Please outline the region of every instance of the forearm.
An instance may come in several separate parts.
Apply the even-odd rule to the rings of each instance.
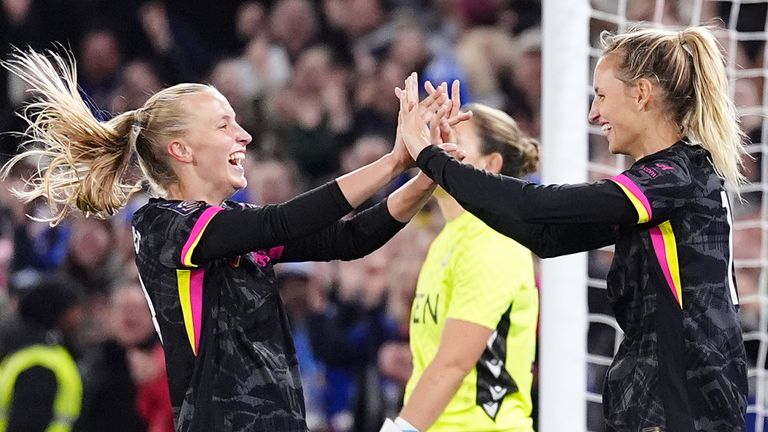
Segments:
[[[351,260],[360,258],[374,251],[384,244],[403,228],[405,223],[394,218],[388,209],[391,196],[376,205],[357,214],[349,219],[340,221],[316,233],[285,245],[279,262],[326,261],[337,259]]]
[[[400,222],[405,223],[409,222],[415,215],[429,200],[437,185],[423,173],[419,173],[418,175],[409,181],[390,195],[387,201],[387,205],[389,212],[392,217]]]
[[[338,185],[334,181],[304,193],[282,204],[265,206],[261,208],[229,209],[221,211],[212,218],[194,252],[193,261],[199,263],[218,258],[234,256],[265,248],[281,245],[316,232],[333,223],[352,210]]]
[[[403,172],[405,168],[391,153],[382,157],[374,162],[340,177],[336,181],[345,198],[354,209],[369,198],[377,191],[392,181],[395,177]]]
[[[470,212],[474,214],[491,228],[504,235],[513,239],[541,258],[548,258],[601,248],[615,243],[618,232],[618,227],[606,224],[533,224],[498,215],[478,208],[473,208]]]
[[[464,208],[481,208],[499,215],[529,223],[564,224],[596,223],[613,224],[637,223],[637,213],[629,200],[613,182],[598,182],[591,184],[561,185],[537,185],[511,177],[489,173],[459,162],[433,146],[424,149],[418,156],[418,166],[457,200]]]
[[[433,362],[425,370],[418,382],[410,398],[401,411],[400,416],[416,427],[420,431],[426,431],[437,420],[457,391],[468,371],[458,366],[444,365]]]

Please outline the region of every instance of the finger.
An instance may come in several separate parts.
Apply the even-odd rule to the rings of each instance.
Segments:
[[[466,158],[467,154],[466,153],[463,149],[457,149],[455,157],[457,160],[462,161]]]
[[[418,76],[416,72],[413,72],[408,78],[405,83],[406,87],[405,89],[409,99],[409,102],[415,103],[419,103],[418,97],[419,99],[418,82]]]
[[[440,127],[441,120],[445,117],[445,111],[442,107],[435,114],[430,122],[430,142],[433,144],[438,144],[442,143]]]
[[[439,148],[444,151],[449,152],[454,152],[458,150],[458,146],[454,143],[450,143],[446,142],[447,143],[442,143],[438,145]]]
[[[399,103],[399,116],[405,116],[406,113],[408,113],[408,104],[406,96],[406,92],[401,90],[398,95]]]
[[[453,102],[453,109],[450,113],[450,117],[455,117],[459,113],[461,106],[460,84],[460,80],[454,80],[452,84],[451,93],[451,99]]]
[[[441,134],[441,138],[443,142],[457,142],[455,135],[454,130],[448,123],[447,119],[442,118],[439,125]]]
[[[425,81],[424,86],[425,89],[428,95],[434,94],[433,93],[437,90],[430,81]]]
[[[422,118],[425,122],[430,120],[433,114],[444,104],[447,97],[443,91],[443,90],[438,88],[435,92],[429,95],[423,100],[419,104],[420,108],[420,114]]]
[[[448,118],[448,122],[450,126],[454,126],[462,122],[467,121],[471,119],[473,115],[472,111],[466,111],[468,112],[459,113],[458,115]]]

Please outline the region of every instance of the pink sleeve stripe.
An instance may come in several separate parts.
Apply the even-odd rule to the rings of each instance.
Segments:
[[[681,291],[680,287],[676,285],[673,273],[676,269],[672,262],[676,263],[677,259],[669,254],[673,251],[668,251],[665,243],[664,235],[660,227],[657,226],[650,229],[650,233],[652,244],[663,274],[670,290],[677,303],[682,307]]]
[[[630,179],[624,174],[620,174],[612,178],[612,180],[620,184],[626,188],[636,199],[640,201],[645,209],[648,215],[648,220],[652,219],[652,208],[647,198],[640,188]]]
[[[199,345],[201,333],[202,314],[203,292],[204,270],[193,270],[190,279],[190,297],[192,320],[194,331],[194,350],[195,354],[199,354]]]
[[[191,261],[194,250],[198,243],[205,229],[215,214],[216,214],[223,209],[219,207],[208,207],[198,219],[193,227],[189,237],[186,242],[182,250],[181,259],[182,265],[189,267],[197,267]]]

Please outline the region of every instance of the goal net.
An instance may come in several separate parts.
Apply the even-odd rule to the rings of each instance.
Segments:
[[[746,162],[750,183],[741,190],[746,202],[740,204],[734,198],[734,252],[741,307],[740,312],[749,364],[749,386],[748,431],[768,431],[768,263],[765,234],[768,227],[768,201],[762,198],[768,187],[768,162],[762,158],[768,147],[768,56],[766,52],[768,0],[547,0],[543,3],[543,96],[542,169],[544,183],[571,183],[609,177],[628,167],[632,161],[626,157],[610,155],[605,137],[598,128],[589,125],[586,119],[592,91],[592,73],[600,54],[599,37],[601,31],[622,31],[641,21],[673,29],[696,24],[713,24],[725,52],[732,96],[738,107],[743,128],[749,136],[748,152],[754,157]],[[540,373],[540,432],[585,430],[604,431],[601,390],[606,371],[623,336],[606,301],[606,277],[613,255],[612,248],[542,262],[541,366]]]

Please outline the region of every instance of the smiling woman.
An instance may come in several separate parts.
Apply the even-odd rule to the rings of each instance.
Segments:
[[[378,204],[350,218],[340,219],[414,163],[399,137],[391,152],[370,164],[282,204],[256,207],[225,200],[247,184],[241,162],[251,137],[237,124],[232,106],[214,87],[198,84],[180,84],[155,93],[140,109],[123,113],[104,123],[95,119],[79,94],[72,59],[30,51],[17,53],[2,65],[24,80],[38,97],[23,114],[29,125],[25,136],[32,147],[11,160],[4,168],[5,175],[18,162],[35,156],[38,170],[16,194],[27,201],[43,196],[54,211],[49,223],[56,224],[74,210],[101,217],[111,216],[126,204],[127,198],[147,180],[155,197],[133,215],[133,227],[136,261],[156,327],[164,346],[176,431],[255,430],[306,431],[305,407],[295,350],[284,308],[278,295],[273,263],[285,262],[360,258],[379,247],[401,229],[427,200],[436,186],[425,175],[418,175]],[[443,91],[420,102],[414,94],[412,104],[426,118],[448,101]],[[128,180],[136,160],[144,177],[140,182]]]
[[[725,184],[737,187],[743,180],[741,156],[745,154],[734,103],[730,98],[723,57],[713,33],[703,26],[674,31],[637,28],[623,34],[603,34],[603,53],[594,77],[596,95],[588,118],[607,134],[610,152],[632,155],[635,164],[618,176],[588,184],[538,186],[509,176],[491,174],[454,161],[429,143],[423,122],[415,109],[403,113],[403,138],[420,168],[436,181],[466,209],[497,230],[519,242],[543,258],[615,245],[615,254],[607,280],[607,294],[625,336],[606,375],[602,402],[608,430],[661,430],[693,432],[699,430],[744,431],[747,387],[746,358],[738,315],[738,299],[734,276],[731,210]]]

